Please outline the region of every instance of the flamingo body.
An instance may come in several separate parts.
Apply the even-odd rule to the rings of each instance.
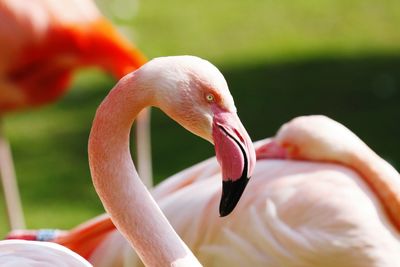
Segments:
[[[30,241],[20,240],[8,240],[4,241],[0,241],[0,266],[3,267],[39,267],[37,266],[46,267],[90,267],[92,265],[79,255],[58,244],[47,242]]]

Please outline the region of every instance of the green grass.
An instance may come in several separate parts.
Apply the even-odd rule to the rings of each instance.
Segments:
[[[243,60],[249,64],[255,61],[276,60],[283,58],[303,58],[311,55],[330,54],[360,54],[375,50],[386,51],[399,51],[400,35],[398,29],[400,18],[400,4],[395,0],[382,1],[368,0],[327,0],[317,1],[292,0],[280,1],[273,0],[225,1],[191,1],[179,0],[171,2],[149,0],[141,3],[139,16],[133,20],[134,29],[134,36],[141,48],[149,55],[154,56],[174,54],[199,54],[216,62],[243,64]]]
[[[400,131],[400,2],[396,0],[374,1],[370,0],[276,1],[269,0],[229,1],[163,1],[147,0],[140,2],[139,11],[134,19],[118,16],[112,17],[149,57],[182,54],[193,54],[209,59],[219,67],[227,79],[243,122],[254,140],[273,135],[280,125],[294,116],[306,114],[326,114],[342,122],[354,131],[378,153],[400,168],[400,154],[398,150]],[[13,148],[26,217],[29,228],[54,227],[69,228],[102,212],[102,207],[93,189],[88,168],[86,146],[92,118],[96,108],[114,82],[106,76],[98,72],[89,71],[78,75],[66,96],[58,103],[33,111],[9,115],[6,121],[6,130]],[[155,176],[158,181],[213,154],[212,146],[183,130],[159,111],[153,110],[153,147]],[[0,234],[4,234],[7,228],[4,210],[0,210]]]

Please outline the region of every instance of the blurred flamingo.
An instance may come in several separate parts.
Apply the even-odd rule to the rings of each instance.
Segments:
[[[118,79],[146,62],[144,56],[123,37],[117,31],[106,18],[102,16],[92,0],[66,0],[62,1],[46,0],[0,0],[0,7],[0,169],[10,222],[12,229],[24,228],[24,222],[10,149],[2,131],[1,117],[9,112],[39,106],[57,100],[65,91],[68,87],[73,71],[81,67],[91,65],[97,66],[111,73]]]
[[[257,162],[252,179],[235,211],[227,218],[215,218],[209,215],[218,210],[219,178],[220,172],[215,158],[204,161],[166,180],[154,189],[153,196],[177,232],[205,266],[261,266],[278,267],[318,266],[381,267],[397,266],[400,261],[400,208],[400,175],[395,169],[375,153],[353,133],[341,124],[323,116],[306,116],[294,119],[281,127],[276,137],[256,142]],[[142,266],[139,259],[116,230],[112,231],[113,225],[107,216],[101,216],[69,232],[60,233],[55,240],[80,253],[97,266]]]

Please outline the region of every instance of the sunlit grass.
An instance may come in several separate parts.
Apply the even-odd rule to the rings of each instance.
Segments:
[[[318,54],[341,54],[366,53],[378,49],[382,51],[399,51],[400,35],[398,28],[400,21],[400,1],[390,0],[379,1],[371,0],[328,0],[320,1],[288,0],[280,1],[270,0],[262,1],[258,0],[242,1],[161,1],[150,0],[140,2],[140,11],[133,23],[134,34],[140,47],[150,56],[154,56],[174,54],[194,54],[203,56],[222,63],[238,63],[270,60],[284,58],[303,57]]]

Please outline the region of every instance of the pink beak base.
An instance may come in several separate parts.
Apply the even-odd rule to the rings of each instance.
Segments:
[[[221,218],[231,213],[236,206],[245,189],[248,182],[253,172],[256,160],[255,151],[251,140],[236,113],[229,112],[218,110],[214,110],[213,129],[213,136],[217,160],[221,166],[222,170],[222,180],[223,180],[221,200],[219,210]]]

